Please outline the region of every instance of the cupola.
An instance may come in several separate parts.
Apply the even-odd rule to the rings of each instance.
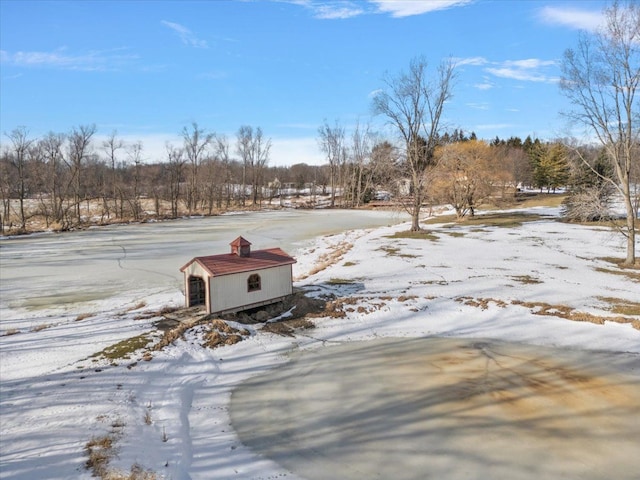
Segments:
[[[230,243],[231,249],[231,253],[236,255],[240,257],[250,257],[251,249],[251,243],[247,240],[240,236]]]

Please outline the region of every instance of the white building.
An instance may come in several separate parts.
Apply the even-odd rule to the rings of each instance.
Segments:
[[[207,313],[226,313],[254,308],[279,301],[292,293],[292,265],[297,261],[279,248],[251,251],[251,243],[242,237],[239,237],[231,243],[231,253],[199,257],[194,258],[180,269],[184,274],[185,288],[185,302],[187,307],[205,305]]]

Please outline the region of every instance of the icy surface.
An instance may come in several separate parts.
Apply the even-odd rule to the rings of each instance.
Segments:
[[[607,230],[559,223],[550,218],[524,224],[519,228],[428,226],[438,240],[388,238],[395,232],[408,229],[398,215],[376,212],[298,211],[265,213],[106,228],[59,235],[47,235],[1,240],[0,325],[0,374],[1,378],[0,473],[3,479],[44,479],[91,478],[84,448],[90,437],[118,432],[117,453],[111,466],[127,472],[135,463],[165,479],[255,478],[300,477],[242,445],[234,431],[228,411],[232,390],[242,382],[287,362],[292,351],[383,337],[413,337],[436,336],[491,339],[583,351],[623,352],[633,358],[640,356],[640,333],[628,324],[575,322],[552,316],[540,316],[512,301],[556,303],[598,315],[610,315],[602,296],[638,302],[640,287],[626,276],[607,273],[613,267],[601,258],[625,256],[623,239]],[[123,339],[154,331],[151,312],[184,302],[179,267],[195,256],[227,251],[229,242],[241,234],[259,248],[279,246],[299,260],[294,267],[295,285],[314,295],[330,293],[355,299],[346,318],[316,319],[316,328],[294,337],[282,337],[252,329],[251,337],[235,345],[211,350],[200,347],[202,333],[197,328],[146,362],[137,357],[111,364],[90,356]],[[325,269],[316,271],[322,255],[344,248],[343,256]],[[493,299],[484,309],[463,304],[461,297]],[[636,363],[626,374],[640,376]],[[557,214],[554,209],[535,212]]]

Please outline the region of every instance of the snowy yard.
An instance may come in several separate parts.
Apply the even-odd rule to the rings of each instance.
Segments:
[[[557,209],[536,208],[528,211],[542,216],[508,226],[437,224],[424,226],[430,234],[416,239],[396,233],[408,230],[407,224],[346,232],[318,238],[288,252],[299,260],[294,269],[295,286],[310,296],[332,298],[341,315],[314,318],[315,328],[298,331],[294,337],[261,332],[261,325],[230,325],[250,331],[250,336],[237,344],[212,349],[201,346],[208,327],[199,324],[166,348],[145,355],[142,348],[127,358],[109,359],[96,354],[122,340],[139,336],[143,345],[161,335],[154,326],[163,307],[182,305],[184,300],[179,288],[151,289],[145,298],[120,296],[118,302],[98,303],[83,315],[52,309],[48,314],[3,320],[0,341],[1,402],[0,473],[3,479],[44,479],[91,478],[86,447],[90,440],[109,438],[113,440],[113,455],[107,468],[128,472],[133,470],[155,472],[155,479],[214,479],[322,478],[278,463],[242,443],[231,422],[231,393],[244,382],[288,363],[293,357],[355,342],[403,338],[482,339],[486,342],[520,344],[528,353],[539,347],[549,359],[558,348],[578,359],[600,354],[610,365],[592,365],[599,375],[625,378],[625,387],[640,393],[640,317],[637,313],[640,291],[637,271],[622,272],[608,259],[624,257],[624,240],[607,229],[556,222]],[[628,425],[631,433],[640,432],[640,407],[631,407]],[[405,464],[401,478],[429,478],[426,473]],[[625,304],[636,305],[634,314],[617,314],[611,308]],[[638,455],[631,455],[625,468],[640,470]],[[492,432],[482,431],[466,440],[473,443]],[[538,478],[525,471],[511,478]],[[592,448],[602,448],[594,438]],[[422,438],[420,449],[429,449]],[[240,420],[246,429],[246,415]],[[302,369],[293,374],[304,377]]]

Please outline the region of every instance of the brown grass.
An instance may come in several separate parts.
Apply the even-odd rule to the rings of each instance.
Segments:
[[[90,357],[95,358],[101,358],[108,359],[112,361],[123,359],[129,359],[133,353],[146,347],[151,341],[151,339],[148,332],[143,334],[123,340],[102,350],[103,351],[95,353]]]
[[[92,317],[96,315],[93,313],[83,313],[76,316],[75,321],[81,321]]]
[[[397,239],[420,239],[434,241],[438,241],[439,237],[433,233],[427,230],[421,230],[419,231],[407,231],[397,232],[391,235],[385,236],[386,238]],[[433,223],[429,221],[423,223]],[[441,223],[439,222],[432,222],[435,223]],[[438,218],[443,218],[441,217],[435,217]]]
[[[302,280],[322,271],[341,260],[344,256],[353,246],[353,244],[346,242],[341,242],[330,251],[320,256],[315,264],[308,273],[298,278],[298,280]]]
[[[617,258],[613,257],[604,257],[599,259],[617,266],[619,269],[612,269],[601,267],[596,268],[596,271],[607,273],[615,275],[620,275],[625,276],[631,280],[636,282],[640,282],[640,259],[636,259],[636,264],[633,266],[627,266],[623,265],[624,259]]]
[[[381,246],[376,250],[385,252],[388,256],[396,256],[402,258],[417,258],[417,255],[402,253],[401,254],[401,249],[397,247],[387,246]]]
[[[104,480],[157,480],[157,475],[153,472],[145,469],[137,463],[131,466],[130,472],[126,473],[119,470],[108,468],[112,459],[117,456],[117,451],[116,444],[121,434],[121,430],[125,424],[120,420],[115,420],[112,424],[112,428],[111,432],[100,436],[93,436],[85,445],[85,452],[88,458],[85,464],[85,468],[91,471],[92,476]]]
[[[556,207],[561,206],[567,195],[554,193],[536,193],[534,194],[520,194],[516,195],[515,200],[519,207],[527,208],[543,206],[548,207]]]
[[[20,331],[20,330],[16,328],[12,328],[5,331],[2,336],[8,336],[15,335],[21,332]]]
[[[85,446],[85,450],[88,456],[88,459],[85,464],[85,467],[92,472],[92,476],[105,479],[108,472],[108,465],[109,463],[116,453],[115,450],[115,439],[112,433],[97,437],[92,437]]]
[[[435,217],[428,220],[423,223],[432,224],[441,224],[454,222],[458,225],[464,226],[485,227],[494,227],[513,228],[518,227],[527,222],[537,221],[549,218],[541,215],[525,212],[499,212],[495,213],[490,213],[457,219],[455,215],[447,215]]]
[[[571,307],[564,305],[553,305],[542,302],[523,302],[514,300],[511,303],[515,305],[521,305],[531,309],[532,313],[539,315],[554,316],[574,321],[579,321],[588,322],[601,325],[607,321],[625,324],[630,324],[635,329],[640,330],[640,320],[624,316],[601,316],[575,310]]]
[[[209,325],[209,330],[205,333],[204,338],[203,347],[214,348],[226,345],[232,345],[244,340],[244,338],[250,335],[249,331],[245,329],[240,330],[230,326],[230,325],[223,320],[219,319],[213,319]]]
[[[403,303],[408,301],[413,300],[418,298],[418,296],[414,295],[402,295],[397,298],[397,301]]]
[[[612,297],[596,297],[600,300],[604,302],[609,304],[608,309],[613,313],[623,315],[636,316],[640,316],[640,302],[636,302],[618,298]]]
[[[465,305],[480,308],[484,310],[488,309],[491,303],[493,303],[502,308],[506,307],[508,305],[503,301],[498,299],[488,298],[474,298],[465,296],[456,298],[455,300]]]
[[[33,327],[32,326],[31,332],[38,332],[51,327],[51,325],[49,324],[40,324]]]
[[[533,277],[529,275],[522,275],[518,276],[511,276],[512,279],[523,284],[538,284],[543,283],[542,281],[535,277]]]
[[[601,316],[579,311],[567,305],[554,305],[543,302],[527,302],[516,300],[512,300],[511,304],[525,307],[530,309],[534,315],[553,316],[574,321],[588,322],[601,325],[608,321],[625,324],[629,324],[635,329],[640,330],[640,320],[623,315],[615,316]],[[491,302],[503,308],[509,304],[499,299],[485,298],[459,297],[454,300],[466,305],[479,308],[486,310]],[[638,312],[640,305],[634,302],[630,302],[633,312]]]

